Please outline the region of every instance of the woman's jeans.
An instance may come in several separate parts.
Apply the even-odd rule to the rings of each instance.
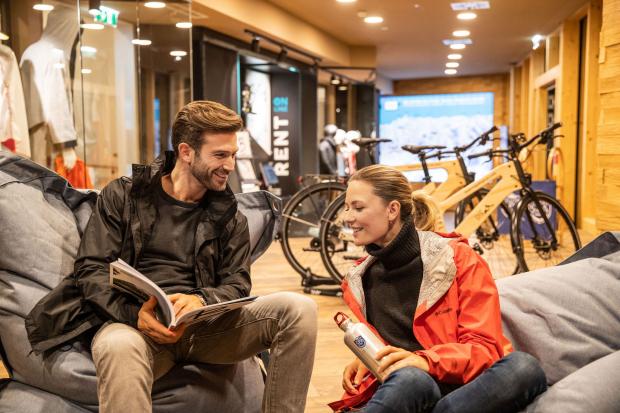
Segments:
[[[418,413],[427,412],[438,413],[455,412],[464,413],[517,412],[522,410],[539,395],[547,389],[546,377],[537,360],[529,354],[521,352],[513,352],[498,361],[472,381],[443,396],[437,383],[429,374],[415,367],[402,368],[392,373],[378,389],[363,411],[365,413]]]

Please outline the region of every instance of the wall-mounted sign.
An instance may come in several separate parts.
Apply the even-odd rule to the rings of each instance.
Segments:
[[[99,6],[99,13],[94,16],[95,22],[102,23],[113,27],[117,27],[118,21],[119,16],[120,12],[114,9],[104,6]]]

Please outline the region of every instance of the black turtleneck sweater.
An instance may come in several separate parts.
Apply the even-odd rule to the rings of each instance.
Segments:
[[[367,253],[378,258],[366,272],[362,278],[365,298],[367,319],[390,345],[413,351],[423,349],[413,334],[413,321],[423,275],[423,267],[420,255],[420,245],[418,236],[411,219],[406,219],[398,235],[386,246],[382,248],[373,243],[366,247]]]

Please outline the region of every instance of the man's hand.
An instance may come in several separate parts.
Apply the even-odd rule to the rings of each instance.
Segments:
[[[404,349],[391,346],[386,346],[378,352],[375,358],[380,361],[378,369],[378,373],[381,374],[383,380],[389,376],[393,372],[404,367],[416,367],[426,372],[429,372],[429,366],[427,361],[422,357]]]
[[[174,312],[177,319],[185,313],[199,308],[204,307],[199,297],[195,295],[190,294],[186,294],[176,293],[168,296],[173,305]]]
[[[364,377],[369,371],[363,363],[357,358],[352,362],[346,366],[343,374],[343,380],[342,384],[345,391],[351,394],[358,394],[357,388],[362,381]]]
[[[151,338],[157,343],[162,344],[169,344],[176,343],[182,336],[185,330],[185,325],[178,326],[174,331],[168,329],[157,320],[155,316],[155,309],[157,305],[157,301],[155,297],[150,297],[149,300],[144,303],[138,313],[138,321],[137,326],[140,331]]]

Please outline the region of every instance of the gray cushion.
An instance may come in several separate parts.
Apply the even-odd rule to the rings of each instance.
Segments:
[[[96,379],[94,366],[88,349],[78,342],[45,356],[32,354],[24,326],[24,318],[38,301],[64,277],[71,273],[79,244],[81,231],[88,221],[96,195],[80,193],[67,186],[66,182],[49,170],[5,152],[0,152],[0,260],[0,350],[5,350],[2,355],[14,381],[2,390],[0,411],[38,411],[39,406],[46,411],[72,411],[74,405],[94,411],[97,411]],[[261,372],[255,360],[249,359],[235,365],[216,366],[200,365],[178,365],[155,384],[153,390],[154,412],[190,411],[224,411],[259,412],[264,385]],[[267,193],[238,194],[240,210],[247,214],[252,246],[252,259],[256,259],[267,248],[275,233],[279,211],[279,199]],[[32,407],[25,410],[20,408],[26,398],[21,396],[24,388],[17,383],[31,385]],[[70,401],[62,400],[45,392],[34,391],[34,387],[64,397]]]
[[[601,258],[590,258],[564,265],[513,276],[496,281],[499,290],[504,332],[517,349],[534,355],[541,363],[550,384],[557,382],[585,365],[620,349],[620,272],[620,251]]]
[[[1,390],[0,405],[0,412],[49,413],[90,413],[89,411],[61,397],[39,389],[13,381]]]
[[[617,413],[620,409],[620,354],[619,350],[593,362],[571,374],[556,383],[529,405],[525,412],[529,413],[544,413],[551,412],[574,413]]]

